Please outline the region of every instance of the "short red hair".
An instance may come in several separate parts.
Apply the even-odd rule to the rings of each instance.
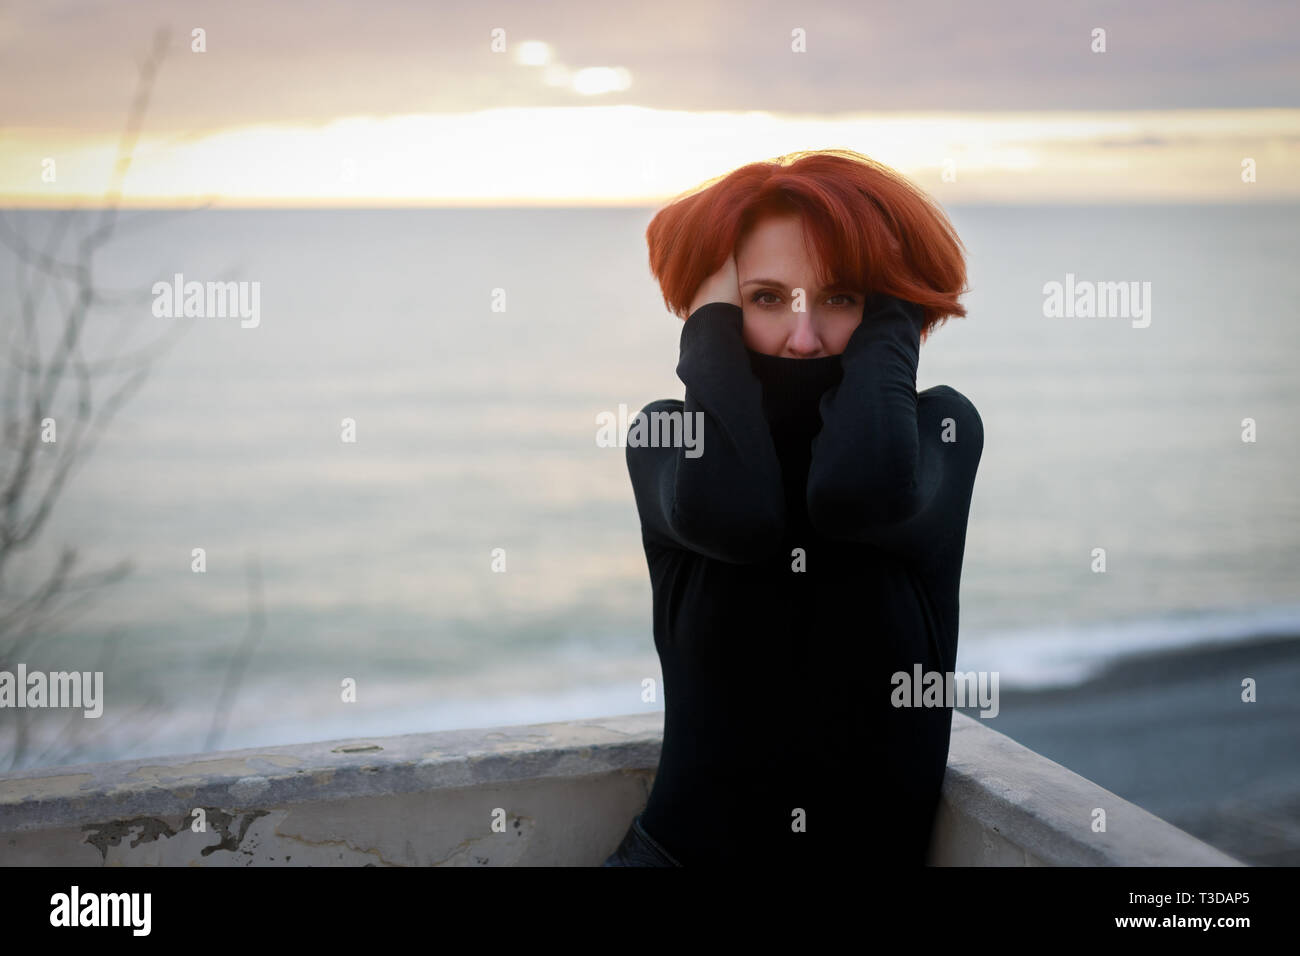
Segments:
[[[946,317],[967,315],[957,298],[967,290],[964,248],[948,218],[936,202],[895,170],[851,150],[801,151],[745,165],[676,199],[654,216],[646,231],[651,271],[660,285],[666,307],[683,320],[700,284],[717,270],[753,226],[767,215],[800,214],[806,239],[821,261],[823,284],[843,282],[868,293],[885,292],[924,307],[923,341]]]

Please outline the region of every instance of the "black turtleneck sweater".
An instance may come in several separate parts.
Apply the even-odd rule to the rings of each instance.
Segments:
[[[957,648],[959,583],[972,487],[983,445],[982,422],[972,402],[946,385],[915,392],[922,312],[917,305],[882,295],[870,298],[842,356],[793,360],[753,352],[742,341],[742,308],[728,303],[705,304],[684,322],[677,374],[685,385],[685,401],[653,401],[642,413],[702,413],[703,451],[628,442],[627,458],[653,590],[654,639],[664,675],[665,727],[659,768],[640,822],[683,865],[760,862],[898,865],[923,863],[947,759],[951,708],[892,707],[893,674],[953,670]]]

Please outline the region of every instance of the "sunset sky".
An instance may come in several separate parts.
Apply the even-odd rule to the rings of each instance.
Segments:
[[[123,193],[126,205],[311,206],[359,205],[652,204],[754,160],[799,150],[838,147],[857,150],[897,168],[944,202],[1271,201],[1300,199],[1300,4],[1289,2],[1045,3],[1029,0],[820,3],[771,2],[662,4],[338,2],[100,3],[55,1],[0,6],[0,206],[55,206],[92,203],[103,197],[141,64],[159,27],[170,27],[170,38]],[[206,52],[191,50],[194,29],[203,29]],[[1242,182],[1244,160],[1253,160],[1257,182]],[[1096,29],[1105,30],[1106,52],[1092,52]]]

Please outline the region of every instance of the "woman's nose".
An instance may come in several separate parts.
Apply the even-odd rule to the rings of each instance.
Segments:
[[[821,351],[822,347],[820,340],[807,313],[803,313],[797,317],[795,327],[787,340],[787,349],[793,357],[814,357]]]

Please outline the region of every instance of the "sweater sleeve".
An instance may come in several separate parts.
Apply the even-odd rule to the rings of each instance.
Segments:
[[[677,374],[685,386],[685,401],[658,401],[645,406],[642,434],[638,438],[636,421],[628,433],[626,460],[646,541],[685,549],[719,560],[737,564],[754,563],[772,555],[784,532],[785,506],[780,466],[763,409],[761,386],[751,370],[743,339],[743,309],[731,303],[712,303],[699,307],[683,324]],[[696,448],[663,446],[647,439],[670,432],[665,425],[683,414],[692,420],[690,426],[701,444]]]
[[[983,423],[969,399],[947,386],[936,386],[919,396],[915,388],[923,314],[921,306],[886,294],[868,298],[862,321],[851,336],[843,355],[843,379],[821,399],[822,430],[814,441],[807,490],[808,515],[813,526],[826,537],[872,544],[922,566],[932,566],[946,558],[961,558],[974,478],[983,449]]]

